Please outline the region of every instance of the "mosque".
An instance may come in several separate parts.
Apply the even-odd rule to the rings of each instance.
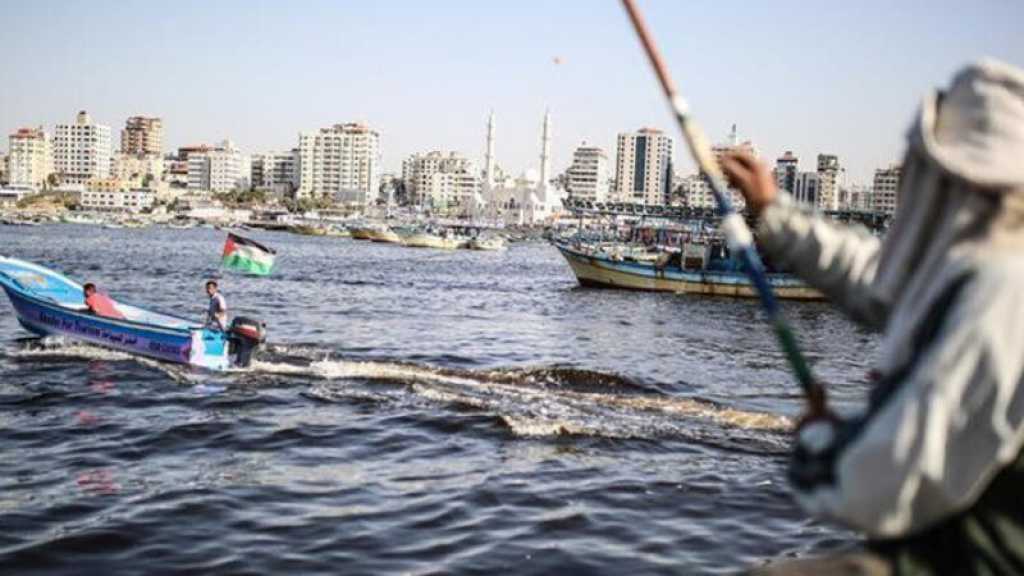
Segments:
[[[564,192],[551,184],[551,114],[546,110],[543,124],[539,174],[534,170],[528,170],[517,178],[499,177],[495,154],[495,115],[491,113],[488,120],[486,153],[483,180],[479,195],[474,196],[473,205],[476,217],[503,222],[508,225],[532,225],[547,222],[562,211]]]

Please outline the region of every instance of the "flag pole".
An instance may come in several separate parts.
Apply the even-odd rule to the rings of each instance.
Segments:
[[[825,414],[826,402],[824,389],[812,375],[808,362],[800,349],[794,333],[785,319],[768,281],[764,267],[754,245],[753,235],[740,214],[735,210],[730,199],[723,173],[703,132],[690,116],[688,104],[679,93],[640,13],[633,0],[621,0],[624,6],[662,88],[692,156],[710,186],[716,201],[722,229],[731,250],[738,255],[759,297],[766,316],[806,398],[810,412],[814,414]]]

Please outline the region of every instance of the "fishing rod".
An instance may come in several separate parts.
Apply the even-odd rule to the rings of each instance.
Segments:
[[[826,413],[826,402],[824,389],[814,378],[805,357],[801,352],[794,333],[785,319],[770,285],[762,262],[755,248],[753,235],[740,214],[734,209],[728,193],[724,175],[703,132],[691,118],[688,105],[678,92],[661,56],[633,0],[621,0],[656,74],[692,156],[711,188],[722,220],[721,227],[732,252],[737,253],[760,298],[763,309],[804,394],[811,414],[817,415]]]

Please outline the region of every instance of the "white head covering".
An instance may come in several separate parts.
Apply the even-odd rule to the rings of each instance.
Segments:
[[[994,60],[984,60],[959,72],[947,93],[928,95],[908,136],[908,149],[902,170],[897,213],[883,245],[872,295],[892,311],[887,328],[881,370],[900,365],[910,353],[915,329],[950,284],[999,250],[1016,250],[1024,258],[1024,71]]]

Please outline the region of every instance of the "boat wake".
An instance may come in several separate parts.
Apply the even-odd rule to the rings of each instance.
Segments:
[[[178,383],[208,389],[211,384],[229,388],[307,384],[305,396],[321,402],[371,401],[385,403],[427,402],[490,415],[515,437],[585,436],[615,439],[676,439],[760,453],[785,453],[791,421],[786,416],[734,408],[699,398],[673,395],[649,388],[620,375],[556,366],[519,369],[477,370],[447,368],[385,360],[353,360],[331,359],[331,351],[313,346],[271,346],[247,368],[215,374],[113,352],[91,346],[50,341],[27,346],[13,352],[14,358],[77,357],[90,360],[133,361],[163,372]]]

